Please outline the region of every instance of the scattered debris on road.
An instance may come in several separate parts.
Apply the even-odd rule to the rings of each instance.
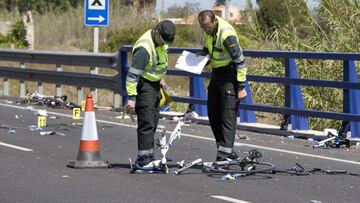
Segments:
[[[70,101],[66,95],[60,96],[62,97],[54,96],[49,96],[40,94],[36,92],[32,93],[28,93],[26,99],[25,99],[17,103],[33,104],[40,105],[45,105],[49,107],[56,108],[61,108],[68,109],[79,108],[80,106]]]
[[[66,136],[64,133],[53,131],[44,131],[39,133],[41,134],[39,135],[43,135],[41,136],[46,135],[53,135]]]

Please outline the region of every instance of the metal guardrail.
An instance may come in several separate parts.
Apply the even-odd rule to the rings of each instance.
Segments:
[[[78,87],[78,105],[83,99],[83,87],[98,88],[102,88],[110,90],[114,92],[114,100],[113,104],[115,108],[120,107],[121,95],[121,73],[118,58],[118,54],[108,53],[73,52],[47,51],[14,50],[14,49],[0,49],[0,61],[19,62],[19,67],[0,66],[0,77],[4,77],[4,85],[3,94],[8,97],[9,93],[9,88],[8,79],[20,79],[20,97],[25,97],[25,85],[24,81],[38,81],[38,92],[42,94],[43,88],[42,83],[52,83],[57,85],[56,96],[61,96],[61,85],[70,85]],[[88,73],[68,72],[62,72],[62,65],[74,66],[79,68],[88,67],[109,68],[117,71],[118,72],[115,76],[105,75],[96,75]],[[57,71],[31,69],[31,64],[53,64]]]
[[[246,89],[250,95],[239,105],[240,109],[240,122],[256,122],[256,117],[254,111],[280,113],[284,115],[283,129],[287,129],[287,125],[291,124],[292,129],[297,129],[304,130],[308,129],[308,122],[307,117],[314,117],[339,120],[344,121],[339,133],[345,133],[350,130],[353,137],[360,137],[360,84],[357,80],[355,61],[360,61],[360,54],[352,53],[328,53],[306,52],[274,51],[264,51],[244,50],[245,57],[262,58],[280,58],[284,60],[285,64],[285,77],[279,77],[248,75],[248,80],[254,82],[274,83],[283,84],[285,88],[284,106],[274,106],[254,104],[253,105],[250,86],[246,83]],[[108,89],[114,92],[114,108],[120,107],[121,94],[124,103],[126,99],[125,82],[126,73],[128,68],[128,54],[131,50],[133,46],[122,46],[118,53],[89,53],[71,52],[39,51],[0,49],[0,61],[19,62],[19,67],[14,67],[0,66],[0,77],[4,77],[4,95],[9,95],[9,85],[8,78],[16,79],[20,79],[20,96],[25,98],[25,85],[24,81],[38,81],[38,92],[42,93],[42,83],[53,83],[57,85],[56,96],[60,96],[61,90],[61,85],[72,85],[78,87],[78,103],[82,102],[83,92],[83,87],[98,88],[103,88]],[[339,88],[343,89],[343,112],[328,112],[309,110],[304,108],[300,85],[320,87],[326,87]],[[338,60],[344,61],[343,81],[332,81],[301,79],[298,78],[295,60],[297,59]],[[182,71],[176,70],[168,70],[169,75],[183,76],[190,77],[190,94],[188,97],[171,95],[173,102],[181,102],[193,104],[195,111],[202,115],[207,115],[205,90],[203,78],[209,78],[212,74],[207,72],[197,75]],[[64,65],[75,66],[80,68],[85,67],[91,67],[108,68],[116,70],[118,73],[113,76],[85,73],[63,72],[61,67]],[[31,65],[27,64],[54,64],[55,71],[31,69]],[[170,48],[169,53],[180,53],[184,50],[192,52],[198,52],[202,50],[195,48]]]
[[[240,109],[240,122],[256,122],[256,117],[254,111],[279,113],[284,115],[284,120],[282,125],[282,129],[287,129],[288,125],[291,124],[292,129],[308,130],[308,121],[307,117],[313,117],[338,120],[343,120],[342,128],[338,132],[343,134],[351,131],[352,137],[360,137],[360,84],[357,80],[355,61],[360,61],[360,54],[356,53],[332,53],[310,52],[272,51],[264,51],[244,50],[244,57],[261,58],[279,58],[284,60],[285,64],[285,77],[278,77],[251,75],[247,76],[248,81],[256,82],[284,84],[285,88],[284,106],[274,106],[254,104],[253,105],[250,86],[246,82],[246,89],[250,95],[239,105]],[[339,88],[343,89],[343,112],[331,112],[317,111],[304,109],[304,105],[300,85],[306,86]],[[343,77],[343,81],[333,81],[300,79],[298,78],[295,60],[297,59],[334,60],[339,60],[344,61]],[[212,74],[208,72],[203,72],[200,76],[190,73],[178,70],[168,70],[168,75],[185,76],[190,77],[190,93],[189,97],[171,95],[172,100],[176,102],[181,102],[194,104],[195,111],[201,115],[207,115],[206,104],[206,98],[203,78],[209,78]],[[132,46],[125,45],[121,47],[120,51],[123,80],[123,95],[126,95],[124,87],[126,72],[128,68],[128,52],[131,52]],[[184,50],[195,53],[201,51],[201,49],[195,48],[170,48],[168,53],[180,53]],[[126,96],[123,96],[123,102],[126,102]]]

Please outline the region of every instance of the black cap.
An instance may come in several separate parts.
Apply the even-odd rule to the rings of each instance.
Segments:
[[[174,37],[176,32],[176,29],[174,23],[168,20],[166,20],[158,23],[155,28],[159,33],[161,37],[164,41],[168,43],[172,43],[174,41]]]

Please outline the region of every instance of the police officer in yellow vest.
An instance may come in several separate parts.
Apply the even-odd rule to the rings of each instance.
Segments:
[[[159,114],[160,87],[164,85],[163,78],[167,72],[168,62],[168,44],[173,42],[176,30],[175,26],[171,21],[165,20],[157,24],[155,28],[147,31],[136,41],[132,51],[132,63],[128,71],[126,79],[126,87],[128,98],[129,98],[127,108],[131,111],[136,111],[138,123],[137,136],[138,134],[138,157],[135,163],[135,166],[141,169],[141,167],[146,167],[150,162],[154,160],[153,152],[154,144],[154,136],[158,124]]]
[[[199,23],[204,33],[204,43],[203,54],[210,56],[210,63],[212,67],[212,74],[208,90],[208,99],[207,103],[209,120],[217,145],[217,156],[216,160],[223,160],[227,158],[235,159],[239,157],[233,149],[236,131],[237,113],[237,105],[240,100],[246,97],[245,83],[247,70],[245,66],[245,62],[236,32],[230,24],[221,18],[217,16],[210,10],[204,10],[199,13],[198,18]]]

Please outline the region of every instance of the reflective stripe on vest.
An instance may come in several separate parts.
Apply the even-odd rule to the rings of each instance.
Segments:
[[[229,27],[222,27],[220,31],[219,36],[217,39],[217,47],[215,48],[221,49],[223,43],[222,40],[222,36],[224,32],[229,31],[234,31],[233,28]],[[219,61],[226,60],[231,60],[231,56],[229,55],[225,56],[224,51],[225,53],[224,49],[221,53],[220,51],[220,57],[216,58],[214,56],[214,60],[221,60]]]

